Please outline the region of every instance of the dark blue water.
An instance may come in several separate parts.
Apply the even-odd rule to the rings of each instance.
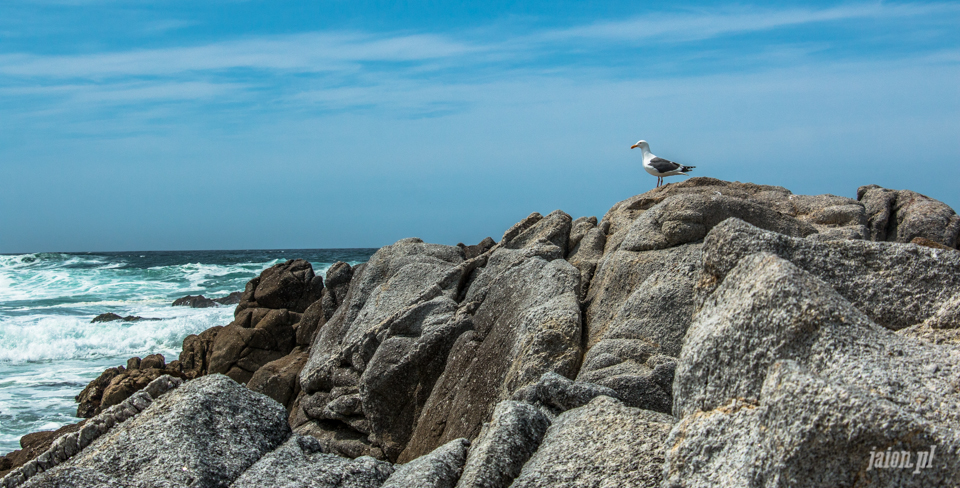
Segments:
[[[76,421],[74,396],[105,368],[125,364],[127,358],[161,352],[169,361],[176,359],[184,338],[216,325],[225,325],[232,320],[234,306],[200,309],[170,306],[173,300],[189,294],[218,297],[242,290],[247,282],[268,267],[288,259],[301,258],[312,262],[316,274],[323,274],[336,260],[356,264],[367,261],[376,249],[317,249],[305,250],[198,251],[91,253],[48,253],[0,256],[0,454],[19,448],[19,437],[29,432],[51,429]],[[89,323],[94,316],[107,312],[161,319],[157,321]]]

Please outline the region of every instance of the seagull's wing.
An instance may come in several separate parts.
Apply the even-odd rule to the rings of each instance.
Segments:
[[[680,164],[659,157],[655,157],[650,160],[650,165],[660,173],[665,173],[677,170],[677,169],[682,168]]]

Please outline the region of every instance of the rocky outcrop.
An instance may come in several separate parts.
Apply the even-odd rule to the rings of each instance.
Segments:
[[[461,474],[470,442],[465,439],[456,439],[417,459],[399,467],[380,488],[407,488],[412,486],[427,488],[454,488]]]
[[[871,240],[907,243],[916,238],[924,238],[951,248],[957,248],[960,229],[960,217],[948,206],[941,202],[908,190],[892,190],[873,185],[859,187],[857,195],[865,210]]]
[[[248,469],[229,486],[233,488],[250,488],[273,487],[296,488],[379,488],[395,470],[391,464],[368,457],[349,459],[324,452],[321,443],[313,437],[294,435],[274,451],[268,453]],[[409,487],[421,485],[405,485]]]
[[[611,397],[599,396],[585,406],[562,413],[548,429],[539,448],[525,465],[511,487],[606,486],[659,487],[661,478],[661,468],[665,454],[666,440],[675,420],[667,415],[626,406]]]
[[[876,323],[894,330],[921,323],[935,313],[960,290],[960,253],[909,244],[883,243],[851,240],[823,242],[807,239],[799,239],[759,229],[736,219],[730,219],[714,229],[704,241],[703,276],[700,283],[702,293],[709,293],[743,257],[759,252],[769,252],[787,260],[831,285],[835,290]]]
[[[144,321],[157,321],[162,319],[156,318],[146,318],[138,316],[129,315],[124,317],[114,313],[105,313],[97,316],[91,320],[91,323],[97,323],[117,321],[131,322]]]
[[[282,486],[942,486],[960,477],[960,385],[960,253],[956,249],[955,214],[947,206],[912,192],[863,187],[857,200],[833,195],[794,195],[784,188],[692,178],[617,203],[602,219],[535,213],[508,229],[498,244],[489,238],[476,245],[441,246],[409,238],[383,248],[363,265],[334,264],[321,281],[305,261],[280,263],[249,283],[231,323],[187,338],[179,360],[167,365],[161,357],[131,358],[126,367],[109,369],[85,391],[89,411],[112,416],[123,407],[102,405],[129,394],[120,404],[138,401],[141,371],[174,370],[211,393],[181,396],[149,416],[167,421],[165,429],[135,430],[136,416],[74,456],[28,481],[37,484],[136,485],[140,471],[180,485],[189,469],[197,485]],[[134,435],[169,440],[182,435],[188,447],[158,454],[147,445],[152,469],[112,447],[134,450]],[[204,448],[205,428],[187,434],[197,423],[244,430],[244,440],[225,434],[241,455],[215,442]],[[254,425],[229,405],[235,395],[269,418]],[[247,386],[243,388],[214,372],[222,372]],[[122,468],[99,468],[104,459]],[[169,466],[189,468],[169,474]]]
[[[300,376],[304,396],[299,402],[303,415],[296,430],[322,437],[332,451],[353,456],[368,454],[380,458],[396,458],[409,437],[423,404],[442,370],[449,350],[458,336],[471,327],[469,316],[458,311],[457,297],[464,282],[483,257],[466,262],[458,247],[424,244],[420,239],[407,239],[381,249],[355,275],[335,314],[319,331],[311,349],[310,357]]]
[[[582,326],[578,297],[580,272],[562,258],[562,249],[545,239],[532,242],[531,247],[516,249],[501,247],[493,251],[488,262],[467,291],[464,303],[480,303],[473,315],[473,329],[460,337],[452,349],[445,368],[423,409],[411,440],[400,461],[413,459],[451,440],[461,437],[472,439],[478,435],[483,423],[489,419],[496,404],[511,397],[517,390],[538,380],[544,373],[553,372],[570,377],[575,375],[582,353]],[[537,232],[537,224],[522,232]],[[559,222],[570,220],[553,218]]]
[[[78,405],[77,416],[83,418],[90,418],[102,412],[112,406],[119,404],[157,379],[165,375],[170,375],[176,377],[184,377],[179,368],[166,365],[162,355],[157,354],[148,356],[142,360],[137,357],[129,359],[126,367],[109,368],[84,388],[76,398]]]
[[[323,288],[323,278],[315,275],[311,263],[301,259],[293,259],[273,266],[262,272],[260,276],[250,281],[245,288],[235,312],[237,317],[245,310],[249,308],[284,309],[298,313],[304,312],[308,306],[320,298]]]
[[[879,327],[823,281],[787,261],[770,254],[760,253],[743,258],[705,301],[689,331],[676,375],[674,413],[683,419],[671,435],[665,472],[670,486],[745,486],[762,479],[764,485],[778,486],[787,482],[807,486],[852,486],[856,483],[873,486],[938,486],[960,474],[960,436],[955,429],[960,413],[960,398],[954,376],[960,371],[960,354],[948,349],[926,346]],[[913,459],[932,445],[939,453],[938,469],[926,471],[871,469],[877,451],[909,452]]]
[[[221,305],[231,305],[240,303],[242,296],[242,292],[233,292],[228,295],[220,298],[207,298],[202,295],[195,296],[189,295],[175,300],[171,306],[184,306],[194,308],[206,308],[215,307]]]
[[[149,401],[152,395],[142,391],[144,404],[141,412],[114,427],[104,424],[101,435],[68,460],[28,480],[23,486],[141,486],[154,485],[211,487],[228,485],[264,455],[289,438],[290,430],[286,423],[286,413],[281,406],[264,396],[250,391],[223,375],[211,375],[189,382],[171,392]],[[80,439],[84,439],[84,430],[80,431]]]
[[[508,487],[519,474],[523,466],[537,450],[551,422],[550,417],[528,402],[505,401],[498,404],[489,422],[485,424],[469,452],[462,474],[456,488],[481,488]]]

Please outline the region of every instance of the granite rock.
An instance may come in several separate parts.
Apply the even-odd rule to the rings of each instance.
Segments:
[[[465,439],[455,439],[427,454],[397,468],[395,472],[388,478],[381,488],[408,488],[412,487],[433,488],[454,488],[462,472],[470,442]]]
[[[538,448],[551,422],[547,414],[528,403],[507,400],[498,404],[489,422],[484,425],[469,451],[457,488],[507,488],[520,473],[523,466]]]

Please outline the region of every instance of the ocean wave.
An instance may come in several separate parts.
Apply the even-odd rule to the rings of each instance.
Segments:
[[[187,335],[197,333],[217,325],[225,325],[233,319],[232,307],[205,309],[145,309],[140,313],[148,313],[163,320],[153,321],[90,323],[90,317],[55,315],[32,315],[20,317],[9,317],[0,322],[0,363],[19,363],[54,360],[85,359],[118,356],[131,356],[161,353],[172,355],[179,353],[182,341]]]

